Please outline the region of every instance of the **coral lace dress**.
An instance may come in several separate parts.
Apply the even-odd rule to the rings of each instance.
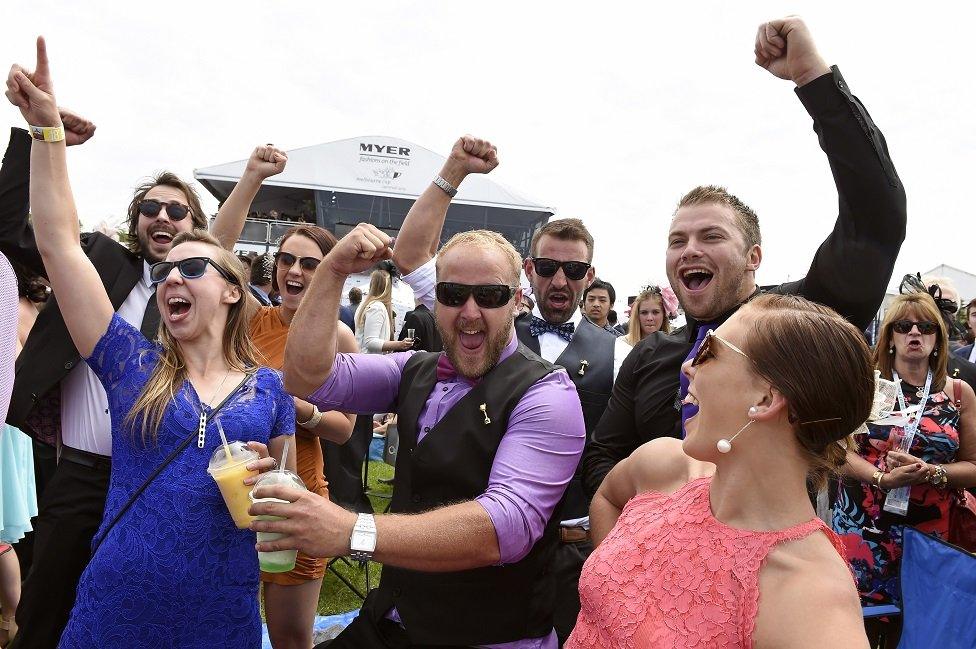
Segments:
[[[628,502],[611,532],[585,563],[579,583],[581,610],[576,626],[565,648],[751,648],[754,625],[759,606],[758,578],[764,559],[778,543],[800,539],[818,531],[825,533],[842,556],[839,540],[819,518],[787,529],[770,532],[740,530],[726,526],[712,516],[709,499],[710,477],[692,481],[670,496],[655,492],[640,493]]]

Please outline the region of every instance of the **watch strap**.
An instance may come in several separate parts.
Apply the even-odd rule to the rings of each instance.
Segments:
[[[372,514],[359,513],[350,540],[350,558],[357,561],[367,561],[371,560],[375,548],[376,532],[375,519]],[[357,549],[352,546],[353,540],[358,533],[362,533],[371,534],[374,541],[373,546],[374,550]]]
[[[457,188],[452,185],[442,177],[437,174],[432,182],[436,185],[446,193],[452,198],[457,195]]]

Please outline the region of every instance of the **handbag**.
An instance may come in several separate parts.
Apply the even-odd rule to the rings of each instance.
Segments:
[[[118,511],[106,527],[105,531],[93,545],[91,556],[93,557],[104,540],[116,524],[137,499],[154,480],[189,444],[192,440],[197,438],[199,431],[195,428],[163,461],[130,496],[125,503]],[[234,396],[253,374],[249,372],[235,388],[214,408],[210,412],[208,417],[212,417]]]
[[[953,492],[950,502],[948,513],[949,524],[948,529],[947,541],[971,553],[976,553],[976,497],[971,493],[963,489],[958,489]],[[961,404],[961,388],[959,379],[953,379],[953,400],[958,408]]]

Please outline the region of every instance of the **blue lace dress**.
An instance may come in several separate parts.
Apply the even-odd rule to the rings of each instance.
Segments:
[[[59,644],[61,648],[213,648],[258,649],[262,643],[258,600],[259,572],[253,531],[236,529],[214,481],[206,471],[210,457],[219,443],[219,433],[213,421],[208,423],[205,448],[199,449],[195,438],[147,488],[111,530],[82,575],[70,619]],[[102,525],[94,539],[101,539],[108,522],[155,468],[198,426],[201,402],[189,382],[185,383],[165,412],[156,444],[143,445],[139,431],[132,433],[122,424],[157,362],[159,348],[116,314],[87,362],[106,388],[112,421],[113,457],[110,483]],[[285,393],[279,374],[261,367],[228,401],[216,416],[229,440],[269,442],[269,438],[294,432],[295,411],[292,398]]]

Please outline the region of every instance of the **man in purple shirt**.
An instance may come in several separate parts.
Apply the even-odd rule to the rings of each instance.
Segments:
[[[336,354],[335,312],[345,278],[391,256],[389,236],[370,225],[360,224],[325,257],[291,326],[285,357],[285,387],[320,407],[361,413],[397,411],[401,439],[390,515],[355,515],[313,494],[282,486],[259,489],[255,495],[289,501],[254,505],[251,513],[285,517],[280,521],[255,521],[253,530],[284,533],[282,540],[257,545],[260,551],[299,548],[310,555],[370,558],[385,564],[380,587],[369,595],[359,616],[329,647],[475,646],[520,649],[557,647],[552,618],[554,587],[546,569],[558,538],[558,514],[555,510],[576,467],[584,445],[584,426],[579,398],[567,374],[520,345],[514,335],[513,318],[522,293],[517,287],[521,260],[515,249],[496,232],[464,232],[449,240],[438,258],[435,318],[444,343],[444,353],[406,352],[387,355]]]

